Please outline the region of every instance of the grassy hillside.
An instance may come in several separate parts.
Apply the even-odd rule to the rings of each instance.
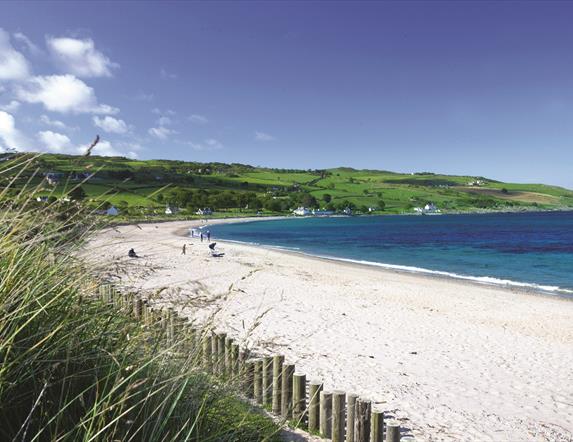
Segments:
[[[59,182],[51,185],[47,183],[33,195],[60,198],[79,184],[84,192],[78,191],[74,196],[94,208],[114,204],[128,217],[162,216],[167,204],[183,209],[180,215],[188,215],[203,207],[213,208],[219,216],[230,215],[249,215],[257,212],[272,213],[286,213],[299,206],[340,210],[349,205],[356,212],[368,213],[368,208],[375,209],[375,213],[413,213],[414,208],[433,202],[444,212],[490,210],[560,209],[573,207],[573,191],[558,187],[539,184],[504,183],[481,177],[444,175],[428,173],[404,174],[385,171],[344,168],[321,170],[292,170],[260,168],[239,164],[205,163],[159,160],[140,161],[117,157],[84,157],[61,155],[6,154],[0,157],[0,187],[5,187],[10,180],[14,180],[11,196],[20,189],[32,188],[46,180],[46,174],[50,174]],[[13,165],[25,161],[31,162],[27,172],[16,177],[10,169]]]

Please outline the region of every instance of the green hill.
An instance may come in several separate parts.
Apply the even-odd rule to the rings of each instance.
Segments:
[[[8,199],[23,189],[34,189],[32,197],[49,196],[59,199],[79,185],[83,191],[75,191],[72,196],[95,208],[112,204],[119,208],[124,215],[135,217],[163,214],[166,205],[180,207],[182,215],[190,215],[200,208],[209,207],[222,215],[250,214],[260,211],[267,213],[286,213],[299,206],[340,210],[351,206],[355,212],[365,213],[372,209],[377,213],[414,213],[413,209],[432,202],[443,212],[494,210],[545,210],[573,208],[573,191],[558,187],[539,184],[504,183],[482,177],[445,175],[429,173],[402,174],[386,171],[340,168],[321,170],[300,170],[261,168],[240,164],[206,163],[160,160],[133,160],[120,157],[86,157],[50,154],[1,154],[0,159],[0,186],[5,188],[12,179],[15,184],[3,198]],[[18,165],[25,163],[29,164],[23,172]],[[46,176],[51,178],[52,184],[48,184]]]

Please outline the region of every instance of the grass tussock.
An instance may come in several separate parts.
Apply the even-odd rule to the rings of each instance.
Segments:
[[[88,214],[78,205],[61,206],[56,203],[39,207],[30,202],[30,188],[15,195],[0,210],[0,440],[27,441],[254,441],[277,439],[277,425],[238,399],[232,387],[218,383],[199,369],[197,354],[176,351],[161,338],[156,327],[143,324],[119,308],[110,305],[97,296],[98,283],[84,263],[75,258],[75,252],[93,228]],[[0,198],[8,192],[0,189]]]

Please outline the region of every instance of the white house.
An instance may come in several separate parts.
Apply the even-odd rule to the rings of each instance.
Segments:
[[[343,209],[343,213],[346,215],[352,215],[352,209],[349,207],[345,207],[347,208]]]
[[[171,215],[175,214],[179,212],[179,208],[175,207],[167,206],[165,210],[165,214],[167,215]]]
[[[214,212],[209,208],[204,208],[196,211],[197,216],[198,215],[202,215],[204,216],[209,215],[210,215]]]
[[[434,204],[430,202],[424,206],[424,212],[429,213],[439,212],[440,211],[435,204]]]
[[[304,207],[298,207],[297,209],[293,210],[293,214],[297,216],[307,216],[312,214],[312,212],[308,209]]]
[[[119,215],[119,210],[113,206],[110,206],[105,212],[106,215],[111,216],[115,216]]]
[[[333,211],[316,209],[312,211],[312,214],[315,216],[326,216],[333,215],[334,213]]]
[[[435,213],[439,213],[441,212],[435,204],[431,202],[428,202],[423,208],[419,207],[414,207],[414,211],[421,214]]]

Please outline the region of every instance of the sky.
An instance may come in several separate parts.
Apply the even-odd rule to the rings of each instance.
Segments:
[[[145,159],[236,162],[270,167],[312,169],[342,166],[409,172],[425,171],[487,177],[506,181],[547,183],[573,188],[573,2],[530,1],[396,2],[291,1],[253,2],[49,2],[2,2],[0,9],[0,150],[82,153],[98,133],[102,140],[93,153]]]

